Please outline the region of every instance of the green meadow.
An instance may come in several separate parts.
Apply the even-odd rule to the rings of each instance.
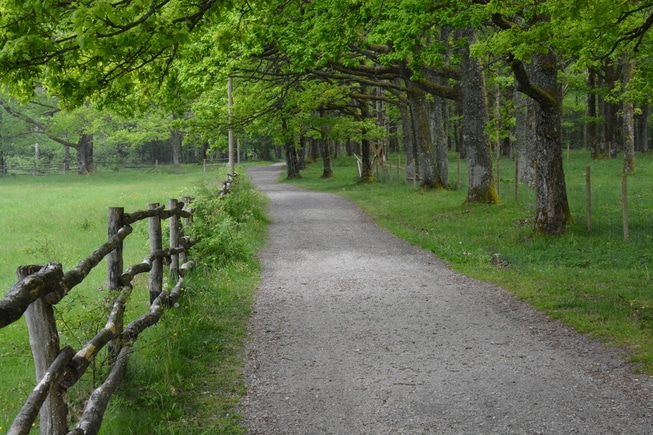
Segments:
[[[653,375],[653,158],[651,154],[637,155],[637,172],[628,178],[629,239],[624,241],[622,198],[621,159],[592,161],[586,151],[572,151],[565,161],[566,180],[570,205],[574,220],[565,235],[556,238],[533,233],[534,191],[520,184],[515,195],[515,165],[505,157],[500,164],[501,204],[466,204],[467,175],[464,161],[460,166],[460,187],[457,157],[450,155],[449,176],[451,190],[424,191],[410,182],[406,183],[402,173],[396,171],[396,156],[390,159],[395,167],[377,171],[377,183],[361,184],[356,181],[356,166],[354,158],[340,158],[334,162],[334,178],[323,180],[321,162],[310,165],[294,183],[302,187],[336,193],[355,200],[382,225],[401,237],[432,252],[457,270],[473,277],[500,285],[537,308],[585,333],[598,337],[610,345],[622,347],[626,356],[641,369]],[[585,173],[588,165],[591,173],[591,232],[587,224]]]

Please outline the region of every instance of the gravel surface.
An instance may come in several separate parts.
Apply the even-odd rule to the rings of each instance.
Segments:
[[[248,391],[243,403],[244,424],[255,434],[653,434],[653,381],[646,374],[635,374],[618,350],[607,349],[595,340],[579,334],[519,302],[502,289],[455,273],[430,253],[410,245],[381,228],[352,202],[331,194],[311,192],[277,182],[281,166],[251,168],[248,173],[258,188],[270,198],[270,241],[260,255],[263,271],[251,320],[245,376]]]

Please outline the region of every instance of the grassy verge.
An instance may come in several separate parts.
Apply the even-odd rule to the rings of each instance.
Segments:
[[[424,191],[404,182],[393,170],[379,173],[380,183],[357,184],[354,159],[343,158],[336,161],[334,178],[327,180],[320,179],[322,169],[320,164],[311,165],[295,183],[303,187],[336,193],[355,200],[381,224],[399,236],[434,253],[445,260],[455,269],[473,277],[500,285],[537,308],[585,333],[600,337],[609,344],[627,349],[630,359],[640,364],[647,373],[653,374],[653,247],[653,224],[650,218],[653,213],[653,159],[651,155],[638,156],[638,172],[629,178],[630,240],[623,239],[621,199],[621,160],[591,161],[587,152],[573,152],[565,163],[570,204],[575,221],[563,237],[536,236],[532,229],[534,192],[521,184],[516,197],[514,191],[514,167],[508,159],[502,160],[501,205],[465,204],[467,174],[462,164],[461,189],[456,189],[457,173],[455,156],[451,156],[450,167],[454,190]],[[585,204],[585,166],[591,166],[593,223],[591,232],[587,230]]]
[[[263,199],[245,179],[239,177],[232,187],[232,193],[223,199],[216,199],[214,188],[201,189],[195,203],[194,234],[200,241],[194,250],[194,257],[199,265],[188,278],[179,307],[166,313],[162,321],[139,339],[136,352],[130,357],[128,378],[112,401],[101,434],[244,434],[237,408],[244,391],[240,371],[244,357],[244,343],[254,290],[259,278],[259,268],[255,255],[266,239],[266,223],[263,213]]]

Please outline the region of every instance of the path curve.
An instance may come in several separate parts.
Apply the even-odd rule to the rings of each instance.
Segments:
[[[653,434],[653,387],[650,377],[634,374],[616,350],[607,350],[596,341],[576,333],[524,305],[496,286],[477,281],[450,270],[429,252],[413,247],[376,225],[371,218],[350,201],[331,194],[311,192],[277,182],[280,166],[250,168],[249,175],[257,187],[270,198],[270,240],[261,254],[262,278],[250,323],[250,337],[244,374],[248,394],[243,402],[244,425],[254,434]]]

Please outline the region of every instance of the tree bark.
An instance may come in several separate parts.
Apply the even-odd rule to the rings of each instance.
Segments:
[[[402,127],[402,139],[404,147],[406,163],[405,166],[405,175],[407,181],[413,180],[417,180],[419,169],[416,156],[413,124],[411,111],[408,105],[404,104],[400,104],[399,107],[401,115]]]
[[[634,104],[632,100],[623,102],[623,138],[624,142],[623,146],[624,154],[624,159],[623,174],[629,174],[635,172],[635,129]],[[634,60],[625,60],[624,62],[623,75],[624,87],[628,87],[633,76],[634,64]]]
[[[599,100],[599,105],[600,115],[602,119],[599,130],[600,136],[598,147],[594,157],[599,159],[602,158],[611,158],[615,157],[618,151],[620,142],[619,138],[621,133],[620,129],[619,114],[620,108],[619,104],[606,100],[603,96]],[[602,80],[608,92],[612,91],[615,87],[615,82],[619,79],[620,70],[610,59],[602,66]]]
[[[571,221],[571,215],[568,203],[563,167],[562,144],[561,134],[562,128],[562,97],[557,78],[557,59],[554,51],[550,50],[546,53],[538,53],[533,55],[532,62],[527,72],[522,62],[513,59],[511,66],[516,77],[518,90],[536,100],[535,110],[536,156],[536,204],[535,231],[552,235],[559,235],[565,233],[567,223]]]
[[[417,154],[419,162],[419,168],[421,181],[420,186],[428,189],[445,187],[439,181],[439,177],[436,172],[433,146],[429,124],[429,118],[426,99],[426,93],[407,79],[407,95],[410,105],[412,118],[413,122]]]
[[[448,176],[448,108],[447,101],[441,97],[435,96],[429,106],[431,134],[435,144],[436,166],[436,172],[439,176],[438,183],[445,187],[449,187]]]
[[[25,313],[25,319],[29,333],[29,339],[34,361],[37,383],[41,381],[59,352],[60,348],[59,336],[56,326],[56,321],[52,305],[44,300],[44,298],[39,298],[30,304]],[[49,393],[45,399],[39,412],[40,424],[40,435],[55,435],[68,433],[67,420],[68,410],[66,398],[66,390],[57,383],[51,383]],[[19,281],[40,270],[42,266],[26,266],[18,268],[17,277]]]
[[[460,32],[462,37],[466,37],[468,41],[462,52],[462,88],[463,96],[462,100],[463,116],[463,145],[466,151],[468,166],[469,181],[467,198],[466,202],[498,203],[499,200],[492,168],[492,158],[490,150],[490,139],[484,130],[489,122],[488,107],[485,84],[485,79],[480,61],[470,56],[469,47],[475,40],[475,30],[468,28]]]
[[[370,140],[367,136],[367,130],[363,129],[361,132],[361,158],[362,162],[361,173],[361,181],[366,182],[371,182],[374,180],[373,167],[372,146]],[[365,121],[370,116],[369,103],[366,99],[359,99],[360,115],[360,120]]]
[[[331,156],[331,151],[330,142],[326,136],[326,133],[322,132],[322,139],[320,140],[321,144],[322,151],[323,165],[323,172],[321,178],[327,179],[333,177],[333,170]]]
[[[645,105],[641,107],[641,113],[635,115],[635,123],[636,127],[635,132],[635,145],[636,151],[643,152],[649,152],[648,137],[648,128],[647,124],[648,116],[650,111],[649,106],[645,104]]]
[[[535,101],[517,91],[515,92],[516,112],[516,138],[518,153],[517,159],[519,170],[519,181],[525,183],[530,187],[535,186],[535,173],[536,147],[537,139],[535,133]]]
[[[170,132],[170,143],[172,148],[173,166],[175,168],[180,168],[181,156],[182,141],[183,133],[178,129],[172,129]]]
[[[93,134],[82,134],[79,139],[76,149],[77,153],[78,170],[78,174],[85,175],[95,172],[95,165],[93,157]]]
[[[596,158],[598,151],[598,114],[596,88],[596,72],[592,69],[589,70],[588,78],[589,91],[587,95],[587,106],[586,119],[584,128],[585,138],[585,145],[590,151],[592,160]]]

